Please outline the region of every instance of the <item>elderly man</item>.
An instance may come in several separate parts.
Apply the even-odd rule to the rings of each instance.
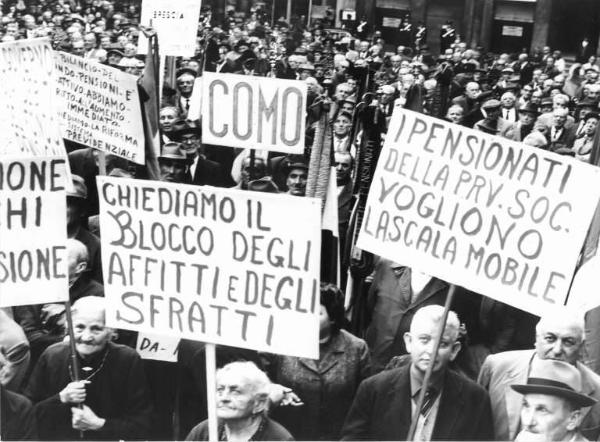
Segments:
[[[465,87],[465,91],[463,95],[456,97],[452,100],[451,105],[458,105],[462,107],[465,121],[465,123],[468,127],[472,127],[476,121],[480,120],[483,116],[480,109],[481,88],[478,82],[468,82]]]
[[[134,349],[110,342],[114,332],[105,325],[105,298],[90,296],[76,301],[72,309],[75,344],[79,368],[78,381],[75,381],[69,343],[63,342],[52,345],[43,353],[34,370],[25,393],[35,404],[40,440],[79,440],[81,431],[85,440],[147,439],[152,409],[141,359]]]
[[[433,356],[433,346],[443,313],[443,307],[431,305],[418,310],[414,317],[409,331],[404,336],[405,344],[411,356],[411,363],[376,375],[363,381],[359,388],[342,430],[342,440],[406,440],[419,393],[428,366],[433,363],[433,370],[425,399],[421,408],[414,440],[490,440],[492,436],[492,420],[489,398],[485,391],[473,382],[448,369],[449,363],[455,359],[462,345],[457,341],[459,331],[459,319],[453,311],[449,313],[437,355]]]
[[[188,183],[189,173],[189,161],[184,150],[182,148],[180,143],[169,142],[163,146],[162,153],[158,158],[159,169],[160,173],[160,181],[176,183]]]
[[[486,117],[474,124],[473,128],[479,130],[496,135],[501,133],[505,129],[508,124],[501,116],[501,102],[494,99],[485,101],[482,107]]]
[[[578,370],[582,379],[582,393],[595,398],[600,399],[600,377],[578,361],[584,338],[584,326],[583,319],[565,312],[546,315],[537,323],[535,350],[524,350],[498,353],[487,357],[482,367],[478,382],[486,388],[490,394],[494,421],[494,432],[497,440],[514,440],[521,424],[519,413],[523,399],[507,388],[515,383],[525,383],[532,366],[532,362],[537,359],[548,359],[568,362]],[[596,405],[583,410],[584,417],[581,428],[585,437],[595,441],[600,434],[600,406]]]
[[[537,106],[531,103],[526,103],[519,111],[519,121],[509,125],[504,128],[504,129],[499,135],[505,138],[516,141],[523,141],[532,131],[534,127],[534,124],[539,114],[539,110]]]
[[[511,388],[523,396],[521,416],[522,429],[517,436],[516,442],[553,441],[571,441],[582,442],[588,440],[579,431],[582,415],[581,409],[593,405],[598,401],[581,393],[582,382],[580,374],[575,367],[565,362],[550,360],[536,360],[532,365],[526,384],[511,385]]]
[[[189,182],[198,185],[208,185],[218,187],[225,187],[225,178],[222,167],[219,163],[207,159],[205,153],[201,140],[200,127],[193,122],[178,120],[172,124],[172,133],[171,138],[176,142],[181,143],[181,147],[185,152],[190,163],[189,170]]]
[[[191,106],[192,105],[191,100],[197,74],[193,69],[184,67],[178,70],[176,74],[176,86],[177,90],[175,94],[168,98],[168,102],[163,104],[169,104],[177,107],[181,118],[187,118],[188,113]]]
[[[576,138],[576,128],[572,125],[567,127],[568,110],[564,108],[555,108],[553,112],[553,122],[549,129],[547,136],[549,140],[549,150],[556,151],[562,148],[571,148],[573,145]]]
[[[291,434],[281,425],[267,417],[270,382],[266,374],[259,369],[253,362],[232,362],[217,371],[217,415],[220,424],[218,430],[218,440],[254,440],[287,441],[294,440]],[[205,420],[193,428],[186,438],[187,441],[209,441],[208,426],[209,421]]]
[[[351,145],[350,134],[352,126],[352,114],[342,111],[336,117],[333,124],[333,146],[334,152],[350,152],[352,146]]]

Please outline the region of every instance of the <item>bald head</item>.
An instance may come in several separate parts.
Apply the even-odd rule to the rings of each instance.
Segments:
[[[582,315],[568,311],[557,311],[545,315],[541,318],[536,327],[536,355],[541,359],[553,359],[575,364],[579,358],[584,339],[584,320]]]
[[[86,270],[88,265],[89,255],[87,248],[82,242],[74,239],[67,239],[66,245],[68,257],[68,265],[69,279],[73,281],[78,278],[81,273]]]

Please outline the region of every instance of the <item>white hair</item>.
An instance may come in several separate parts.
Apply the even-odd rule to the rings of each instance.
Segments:
[[[581,313],[570,310],[564,310],[560,310],[552,311],[542,316],[536,326],[536,335],[539,335],[545,331],[549,331],[556,326],[567,326],[575,328],[582,341],[585,339],[585,324],[584,317]]]
[[[413,325],[421,321],[430,321],[437,324],[441,321],[444,311],[444,307],[437,305],[430,305],[421,308],[414,314],[411,324],[411,333],[413,333]],[[448,331],[453,341],[457,340],[459,333],[460,323],[458,317],[455,312],[449,310],[445,330]]]

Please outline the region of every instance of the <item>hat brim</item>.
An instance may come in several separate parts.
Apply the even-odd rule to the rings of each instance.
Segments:
[[[524,384],[517,384],[515,385],[511,385],[511,388],[521,394],[544,394],[562,397],[568,400],[574,404],[583,407],[591,406],[597,403],[596,399],[590,397],[576,392],[572,390],[555,386]]]

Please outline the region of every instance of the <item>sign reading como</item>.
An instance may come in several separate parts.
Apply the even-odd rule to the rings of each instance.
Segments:
[[[304,82],[298,81],[228,74],[219,74],[206,72],[203,81],[203,106],[202,119],[203,141],[210,144],[234,147],[259,149],[289,153],[302,153],[304,149],[306,86]]]

